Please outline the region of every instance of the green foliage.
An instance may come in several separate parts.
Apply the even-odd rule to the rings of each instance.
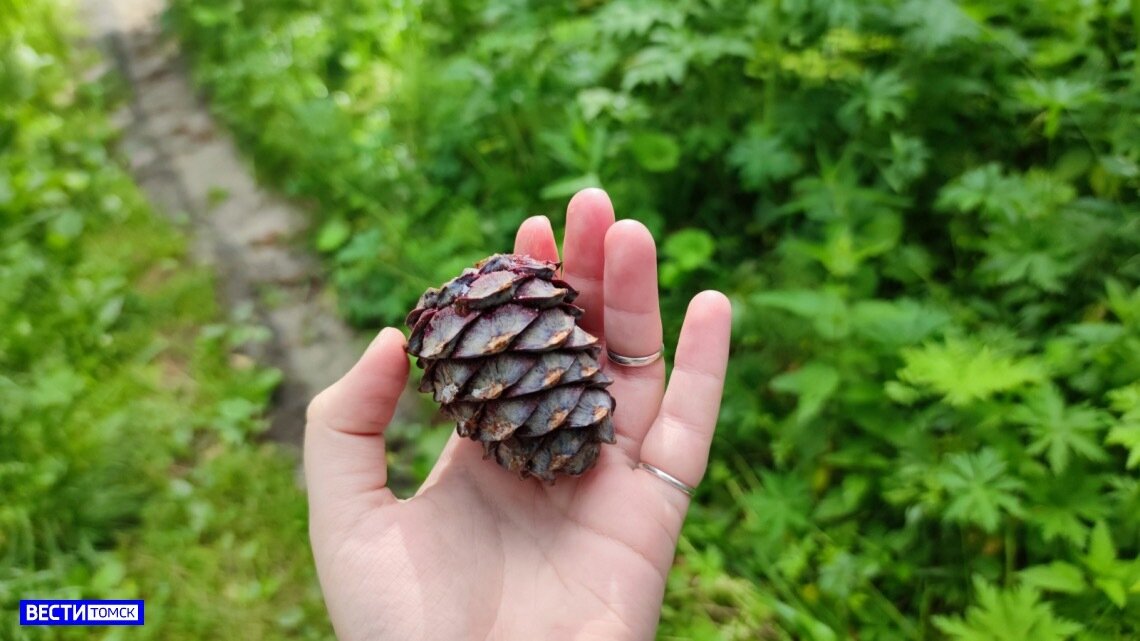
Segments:
[[[327,613],[317,584],[307,544],[307,506],[294,482],[297,460],[272,447],[247,444],[234,448],[209,448],[200,452],[184,475],[175,475],[143,510],[139,528],[124,538],[119,555],[124,561],[126,588],[137,598],[146,598],[148,620],[141,637],[157,639],[195,639],[225,637],[236,631],[245,638],[332,639]]]
[[[964,406],[987,399],[998,393],[1040,382],[1045,377],[1042,369],[1031,361],[1017,360],[1009,356],[993,354],[990,346],[950,339],[943,344],[927,344],[920,348],[904,348],[900,353],[905,365],[898,373],[899,379],[920,389],[924,388],[943,395],[943,401],[952,406]]]
[[[1083,629],[1079,624],[1056,617],[1047,603],[1042,603],[1038,592],[1029,586],[1006,591],[997,589],[979,578],[975,583],[978,604],[969,608],[964,618],[950,617],[935,617],[935,623],[949,638],[961,641],[1018,641],[1029,639],[1048,641],[1066,641]]]
[[[1106,443],[1123,446],[1128,449],[1127,467],[1130,469],[1140,465],[1140,384],[1133,384],[1128,387],[1110,391],[1107,395],[1110,400],[1110,406],[1121,415],[1114,423],[1106,439]]]
[[[1005,463],[993,449],[986,448],[976,454],[957,453],[947,457],[945,468],[936,473],[936,479],[950,498],[944,510],[944,518],[949,521],[976,525],[986,532],[992,533],[998,530],[1006,514],[1016,515],[1022,511],[1018,494],[1022,487],[1020,480],[1007,476]]]
[[[660,629],[663,638],[930,639],[1129,639],[1140,635],[1140,611],[1132,572],[1140,549],[1140,257],[1140,77],[1137,3],[1054,0],[587,0],[571,4],[511,0],[174,0],[170,18],[214,107],[245,143],[263,174],[291,193],[315,201],[324,228],[317,238],[350,317],[362,322],[397,321],[421,290],[475,257],[507,248],[516,223],[536,209],[549,211],[558,227],[565,199],[581,186],[602,185],[622,215],[644,220],[660,240],[666,329],[675,331],[689,295],[708,286],[726,290],[736,303],[733,360],[712,464],[686,529]]]
[[[1104,461],[1108,456],[1100,444],[1102,439],[1098,433],[1104,424],[1102,413],[1087,407],[1067,406],[1056,387],[1038,387],[1024,399],[1023,404],[1013,409],[1010,417],[1012,421],[1027,426],[1031,440],[1027,452],[1036,456],[1044,453],[1049,464],[1055,473],[1060,474],[1064,472],[1073,454],[1095,461]]]
[[[251,442],[264,426],[262,412],[280,374],[255,366],[242,351],[266,334],[240,317],[222,322],[209,274],[188,264],[180,234],[155,216],[108,150],[113,135],[106,118],[108,96],[100,83],[79,81],[89,62],[70,49],[70,14],[51,0],[0,1],[0,287],[0,599],[0,639],[88,639],[90,628],[20,629],[15,613],[21,598],[141,598],[147,601],[147,625],[129,635],[111,630],[103,638],[195,639],[225,637],[331,638],[305,541],[304,500],[294,483],[295,457]]]

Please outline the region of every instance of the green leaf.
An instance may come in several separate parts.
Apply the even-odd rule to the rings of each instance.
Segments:
[[[1046,79],[1033,78],[1024,80],[1014,86],[1023,110],[1041,111],[1040,117],[1043,123],[1043,132],[1047,138],[1054,138],[1060,128],[1062,118],[1066,112],[1075,111],[1088,104],[1094,103],[1103,99],[1103,95],[1092,83],[1082,80],[1059,77]]]
[[[882,170],[883,176],[894,191],[901,192],[911,183],[920,177],[926,172],[931,153],[922,139],[895,132],[891,134],[890,164]]]
[[[1127,419],[1123,418],[1118,422],[1112,425],[1105,439],[1105,443],[1119,445],[1129,450],[1126,465],[1129,470],[1140,466],[1140,418]]]
[[[1063,561],[1055,561],[1048,564],[1033,566],[1020,571],[1018,575],[1022,584],[1043,590],[1071,594],[1079,594],[1087,589],[1083,572],[1076,566]]]
[[[323,225],[318,233],[316,244],[318,250],[325,253],[329,253],[334,251],[344,245],[350,238],[352,231],[351,226],[342,218],[337,217],[329,220]]]
[[[1050,466],[1056,475],[1064,472],[1073,454],[1095,461],[1105,460],[1107,455],[1099,443],[1098,433],[1105,426],[1105,418],[1102,412],[1086,406],[1071,407],[1066,405],[1058,389],[1051,384],[1034,389],[1028,393],[1023,403],[1015,408],[1010,415],[1011,421],[1027,426],[1033,439],[1027,451],[1035,456],[1045,453]]]
[[[108,594],[118,590],[126,577],[127,573],[126,567],[121,560],[109,554],[100,556],[101,565],[90,580],[90,586],[93,592],[103,594]]]
[[[866,476],[857,474],[845,475],[839,486],[831,489],[816,505],[813,517],[818,521],[826,521],[845,517],[855,512],[861,506],[871,490],[870,479]]]
[[[960,453],[950,455],[936,477],[950,498],[943,516],[948,521],[977,525],[987,532],[996,532],[1005,513],[1016,515],[1022,513],[1020,495],[1024,485],[1021,480],[1007,474],[1007,466],[996,451],[990,448],[986,448],[976,453]]]
[[[1049,172],[1037,169],[1024,173],[1011,173],[1007,175],[998,163],[990,163],[971,169],[949,183],[940,191],[936,204],[940,210],[979,214],[987,222],[1011,224],[1049,217],[1076,198],[1077,192],[1073,186],[1059,181]]]
[[[664,255],[679,266],[682,270],[689,271],[706,266],[714,254],[716,246],[713,237],[707,231],[691,228],[677,231],[671,234],[666,240],[662,249]]]
[[[829,290],[785,290],[764,292],[754,295],[752,300],[756,305],[780,309],[812,321],[814,328],[822,337],[830,339],[842,338],[849,333],[849,322],[846,304],[838,294]]]
[[[964,616],[935,616],[933,620],[936,627],[950,638],[962,641],[1066,641],[1084,629],[1080,624],[1055,616],[1049,603],[1041,600],[1040,592],[1030,586],[1024,585],[1008,590],[1001,590],[993,586],[980,577],[975,577],[974,582],[977,603],[968,607]]]
[[[543,187],[540,193],[540,197],[545,200],[554,200],[563,199],[571,196],[581,190],[592,187],[601,187],[601,182],[596,174],[590,173],[583,175],[564,178],[550,183]]]
[[[688,65],[688,60],[683,54],[664,46],[654,45],[645,48],[635,54],[629,63],[625,74],[622,80],[622,88],[628,91],[644,85],[663,85],[667,83],[679,84],[684,78]]]
[[[672,2],[662,2],[658,0],[631,0],[626,2],[614,2],[605,4],[594,16],[599,30],[603,33],[623,37],[644,35],[656,24],[664,24],[677,27],[684,21],[684,13],[680,6]]]
[[[1128,602],[1129,586],[1140,586],[1140,560],[1127,561],[1120,558],[1110,529],[1104,520],[1098,520],[1090,533],[1087,550],[1083,560],[1086,566],[1094,576],[1093,584],[1119,608],[1125,608]]]
[[[1087,538],[1088,527],[1083,523],[1078,512],[1069,505],[1037,505],[1028,516],[1028,520],[1040,529],[1042,538],[1047,542],[1061,539],[1077,546],[1083,546]]]
[[[930,393],[941,394],[945,402],[953,406],[962,407],[987,399],[998,393],[1013,390],[1045,379],[1045,370],[1036,360],[1019,358],[994,352],[990,347],[971,340],[948,339],[943,343],[929,343],[921,347],[903,349],[901,353],[906,366],[897,374],[900,380],[917,388],[926,388]]]
[[[855,302],[851,310],[852,328],[857,334],[884,345],[903,345],[917,343],[927,338],[950,323],[950,315],[942,310],[912,299],[902,298],[893,300],[867,300]]]
[[[632,135],[630,141],[630,149],[638,163],[648,171],[660,173],[671,171],[679,165],[681,150],[675,138],[671,135],[659,132],[639,132]]]
[[[854,116],[861,112],[871,124],[880,125],[888,119],[899,120],[905,117],[907,109],[906,97],[910,90],[910,86],[897,71],[891,70],[882,73],[870,71],[864,72],[854,94],[840,109],[840,117],[853,128],[858,126]]]
[[[972,39],[978,36],[979,27],[961,7],[951,0],[906,0],[898,10],[898,18],[899,22],[910,27],[907,38],[917,49],[930,51],[949,46],[959,41]]]
[[[762,529],[754,533],[758,536],[773,542],[779,541],[790,534],[796,534],[811,526],[810,514],[813,503],[810,486],[801,478],[791,474],[763,470],[759,475],[759,484],[742,497],[741,506],[749,516],[749,520],[757,525],[762,524]]]
[[[739,171],[742,185],[749,190],[759,190],[771,183],[797,174],[802,168],[802,162],[781,136],[769,134],[759,129],[753,129],[730,149],[727,157],[728,163]]]
[[[781,374],[772,379],[769,384],[774,391],[794,394],[800,398],[794,416],[796,422],[802,424],[817,416],[826,402],[838,389],[840,378],[838,371],[833,367],[824,363],[812,361],[797,370]]]
[[[896,247],[901,230],[901,219],[889,212],[883,212],[856,233],[847,220],[835,220],[826,225],[824,242],[813,242],[790,236],[782,246],[791,253],[803,253],[822,263],[832,275],[844,278],[853,277],[868,259],[887,252]]]
[[[922,398],[922,393],[909,386],[903,384],[896,381],[887,381],[883,387],[884,394],[890,399],[895,402],[907,406],[912,405]]]
[[[1113,278],[1108,278],[1105,284],[1107,304],[1112,313],[1120,320],[1123,325],[1130,327],[1137,327],[1140,323],[1140,287],[1129,289],[1117,280]]]
[[[1089,535],[1089,540],[1085,562],[1095,574],[1112,574],[1118,561],[1117,551],[1113,541],[1111,532],[1104,521],[1097,521]]]
[[[684,229],[671,234],[666,240],[662,249],[665,258],[660,267],[659,275],[661,283],[664,287],[673,287],[686,274],[710,265],[715,249],[715,242],[708,232],[698,229]]]
[[[60,213],[51,220],[48,226],[49,232],[47,239],[50,245],[57,248],[66,247],[82,234],[85,225],[83,216],[80,212],[68,209]]]
[[[1096,578],[1093,582],[1095,586],[1101,590],[1109,599],[1115,605],[1119,608],[1123,608],[1127,605],[1128,597],[1127,592],[1123,583],[1120,579],[1114,578]]]
[[[122,313],[125,300],[125,296],[120,295],[109,297],[100,308],[95,320],[96,326],[104,330],[111,327],[119,318]]]
[[[580,91],[577,95],[577,103],[586,122],[592,122],[605,113],[620,122],[627,122],[646,119],[648,107],[641,101],[632,97],[625,93],[618,92],[602,87],[593,87]]]

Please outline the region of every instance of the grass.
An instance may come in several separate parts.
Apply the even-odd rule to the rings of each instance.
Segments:
[[[187,259],[185,232],[154,213],[112,154],[114,135],[106,119],[113,102],[100,82],[78,82],[91,54],[72,49],[71,13],[53,2],[36,0],[0,10],[0,283],[0,538],[0,639],[331,639],[306,536],[306,509],[294,450],[260,442],[266,405],[281,375],[255,364],[244,352],[268,333],[218,303],[214,275]],[[140,598],[146,600],[147,624],[141,628],[21,628],[15,615],[21,598]]]

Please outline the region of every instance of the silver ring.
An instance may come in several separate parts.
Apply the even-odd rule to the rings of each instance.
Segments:
[[[643,462],[639,462],[638,467],[654,475],[685,494],[690,497],[694,496],[695,488],[691,487],[670,474],[650,464]]]
[[[634,368],[649,366],[662,358],[664,351],[663,343],[660,349],[651,354],[643,356],[628,356],[616,353],[607,347],[606,350],[609,360],[619,365]]]

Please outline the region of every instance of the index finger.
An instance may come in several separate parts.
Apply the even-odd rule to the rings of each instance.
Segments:
[[[549,219],[545,216],[539,215],[526,219],[520,226],[516,234],[514,249],[514,254],[527,255],[539,260],[558,262],[558,250]]]

